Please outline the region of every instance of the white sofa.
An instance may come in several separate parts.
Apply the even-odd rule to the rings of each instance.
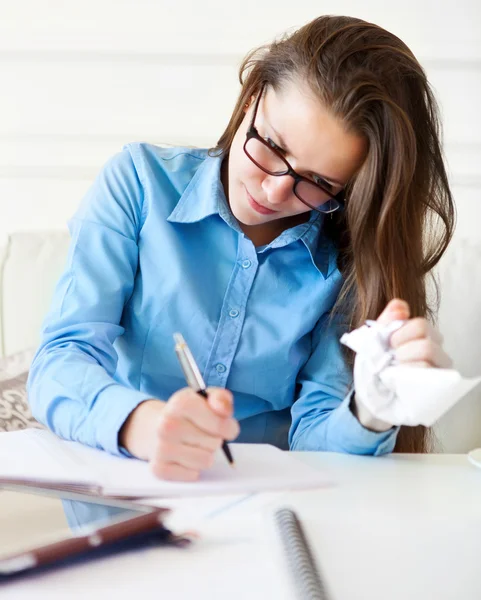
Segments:
[[[44,315],[48,308],[55,283],[64,267],[69,241],[68,233],[61,231],[32,231],[13,233],[0,248],[0,351],[5,356],[37,345],[40,326]],[[481,271],[478,266],[481,261],[481,244],[460,239],[454,241],[442,261],[439,270],[441,286],[441,306],[439,314],[439,326],[445,338],[445,347],[453,358],[456,366],[463,374],[472,376],[481,374]],[[481,445],[481,386],[477,387],[445,416],[436,426],[437,450],[447,452],[464,452]]]

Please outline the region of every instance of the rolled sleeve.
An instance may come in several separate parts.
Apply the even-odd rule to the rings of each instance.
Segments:
[[[299,394],[291,410],[292,422],[289,434],[289,445],[291,450],[330,451],[368,455],[379,455],[391,452],[395,446],[398,428],[393,428],[385,432],[375,432],[364,428],[351,411],[350,406],[352,395],[352,374],[345,361],[339,340],[340,330],[338,319],[326,315],[320,322],[313,333],[313,351],[308,361],[298,376],[298,384]]]

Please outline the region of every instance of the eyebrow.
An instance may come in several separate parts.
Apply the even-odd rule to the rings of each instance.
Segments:
[[[276,136],[279,141],[281,146],[286,153],[292,156],[292,154],[288,149],[287,145],[282,137],[276,130],[272,125],[268,119],[264,116],[266,121]],[[309,171],[315,175],[327,181],[327,182],[331,182],[340,186],[344,186],[345,184],[335,179],[313,171]]]

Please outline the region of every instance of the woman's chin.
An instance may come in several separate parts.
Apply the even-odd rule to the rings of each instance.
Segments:
[[[266,217],[253,211],[249,206],[242,207],[233,206],[231,209],[233,215],[239,223],[249,226],[259,225],[266,222]]]

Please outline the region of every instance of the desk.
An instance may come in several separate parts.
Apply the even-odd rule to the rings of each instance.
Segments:
[[[315,491],[264,494],[245,498],[230,508],[195,522],[203,538],[189,551],[166,548],[125,555],[28,580],[1,589],[2,600],[22,597],[49,598],[143,598],[244,600],[293,599],[289,583],[278,554],[279,548],[265,526],[267,510],[279,505],[289,505],[297,510],[305,526],[333,600],[472,600],[481,598],[481,472],[469,463],[464,455],[395,455],[379,458],[351,456],[331,453],[294,453],[296,457],[330,474],[333,486]],[[176,525],[190,527],[196,519],[191,512],[180,509],[171,519]]]

